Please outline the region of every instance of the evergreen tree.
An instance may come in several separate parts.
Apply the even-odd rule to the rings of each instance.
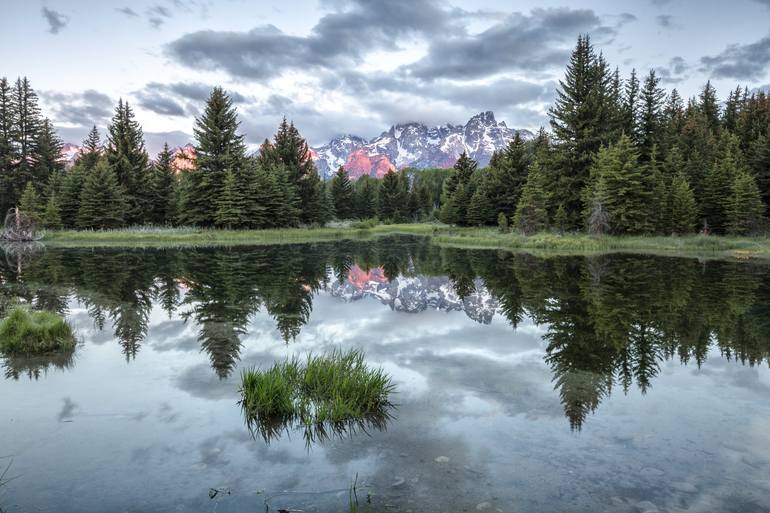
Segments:
[[[312,160],[308,145],[294,125],[284,118],[275,137],[274,142],[275,153],[285,167],[287,171],[289,181],[295,188],[300,214],[300,222],[307,224],[316,223],[323,223],[328,220],[328,213],[326,208],[327,200],[324,194],[324,187]]]
[[[134,114],[129,104],[120,99],[108,130],[107,144],[104,152],[108,165],[113,171],[123,191],[125,202],[125,210],[122,215],[128,224],[144,223],[148,221],[151,214],[145,207],[150,199],[149,158],[145,149],[142,129],[139,124],[134,118]]]
[[[464,151],[458,159],[453,168],[452,172],[444,182],[444,199],[441,214],[441,221],[448,224],[465,224],[467,220],[467,208],[474,191],[471,184],[472,180],[477,167],[477,162],[469,157]]]
[[[739,151],[737,140],[734,136],[728,134],[722,137],[722,149],[716,161],[709,170],[704,179],[703,190],[700,203],[701,215],[710,230],[716,233],[726,233],[728,218],[727,213],[729,206],[732,185],[740,169],[739,156],[735,153]]]
[[[663,137],[662,129],[663,121],[662,115],[664,106],[665,94],[664,90],[659,87],[660,80],[656,75],[655,71],[651,70],[648,76],[645,80],[641,93],[641,107],[639,116],[638,141],[641,162],[649,162],[653,149],[661,144]]]
[[[245,148],[242,135],[237,134],[239,124],[236,111],[231,99],[221,87],[215,87],[209,95],[202,115],[195,120],[194,132],[196,143],[196,167],[189,172],[182,201],[182,218],[184,222],[197,225],[210,226],[215,224],[218,210],[216,203],[223,192],[225,176],[227,172],[231,172],[237,182],[235,188],[242,188],[244,180]],[[238,205],[237,210],[241,212],[245,211],[245,205]],[[241,202],[245,199],[243,195],[238,195]]]
[[[158,155],[157,159],[152,168],[151,198],[151,214],[149,218],[154,224],[169,224],[176,216],[173,202],[176,179],[174,174],[173,163],[173,154],[166,143],[161,151]]]
[[[358,218],[365,219],[373,217],[377,214],[378,180],[374,179],[367,175],[363,175],[354,183],[354,191],[355,213]]]
[[[258,227],[272,227],[295,226],[299,223],[299,212],[296,188],[289,181],[287,172],[273,145],[267,139],[260,149],[259,155],[253,160],[256,175],[255,190],[251,193],[255,199],[250,217],[254,225]]]
[[[633,140],[637,141],[640,104],[640,83],[637,74],[636,69],[632,69],[631,76],[626,84],[623,109],[623,132]]]
[[[613,99],[606,89],[612,79],[603,60],[595,54],[588,36],[581,36],[567,66],[564,80],[560,81],[554,105],[549,112],[554,135],[558,143],[559,156],[553,171],[556,175],[553,184],[553,190],[558,193],[556,203],[563,206],[572,226],[580,225],[580,213],[583,209],[582,193],[594,155],[602,145],[614,141],[617,136],[616,125],[610,122],[617,106],[612,104]]]
[[[587,219],[600,208],[607,212],[612,224],[612,230],[617,233],[645,233],[651,229],[650,210],[652,191],[650,180],[638,162],[638,153],[629,137],[625,134],[616,144],[600,150],[591,173],[592,184],[587,188],[586,204],[591,206],[585,213]]]
[[[513,219],[513,223],[515,228],[523,233],[528,235],[545,230],[548,224],[548,217],[549,195],[545,175],[539,164],[535,163],[531,168]]]
[[[15,204],[15,194],[17,185],[14,180],[13,165],[18,159],[17,148],[15,144],[16,138],[16,117],[12,86],[4,76],[0,80],[0,217],[4,217],[6,212]]]
[[[674,175],[670,186],[669,205],[669,232],[678,235],[684,235],[692,232],[697,222],[697,208],[694,195],[690,187],[686,176],[682,170],[681,170]]]
[[[353,194],[353,186],[344,167],[340,166],[331,181],[331,193],[333,201],[335,214],[338,219],[348,219],[352,217],[355,209]]]
[[[83,167],[83,163],[76,163],[64,176],[61,183],[59,195],[57,198],[61,214],[62,225],[67,228],[75,228],[78,224],[78,217],[83,187],[87,172]]]
[[[33,219],[39,222],[41,217],[41,209],[40,199],[36,190],[32,182],[28,182],[25,187],[21,196],[19,204],[19,209]]]
[[[49,119],[47,118],[42,121],[36,144],[37,152],[35,162],[36,166],[34,172],[34,178],[38,184],[46,182],[51,175],[64,169],[64,164],[61,159],[63,144],[54,129]]]
[[[770,206],[770,127],[768,127],[768,133],[760,136],[751,144],[749,152],[749,164],[757,182],[765,207],[765,212]]]
[[[467,225],[476,226],[490,225],[494,223],[496,219],[495,212],[495,207],[490,199],[489,185],[485,179],[476,188],[470,200],[467,210]]]
[[[391,168],[385,175],[381,184],[378,205],[378,215],[383,221],[390,222],[399,222],[403,220],[403,208],[405,200],[402,186],[399,179],[399,175]]]
[[[727,232],[732,235],[746,235],[758,232],[762,225],[764,207],[759,189],[753,176],[744,170],[739,170],[733,179],[727,205],[726,215],[727,219]]]
[[[711,133],[716,133],[720,127],[720,109],[716,91],[709,80],[699,95],[699,99],[698,108],[704,117]]]
[[[106,229],[117,228],[123,225],[125,220],[124,215],[126,208],[126,203],[123,191],[115,173],[105,159],[101,159],[96,166],[86,177],[83,184],[77,222],[78,227],[82,229]]]
[[[488,199],[494,212],[503,212],[510,217],[514,213],[527,177],[530,160],[525,143],[517,132],[504,151],[497,154],[490,163],[488,175],[488,186],[484,191],[490,195]]]
[[[93,169],[96,165],[102,153],[103,149],[100,136],[96,126],[94,124],[87,137],[83,142],[76,162],[81,163],[83,168],[87,171]]]
[[[59,205],[54,194],[50,194],[47,201],[42,217],[43,226],[48,229],[60,229],[63,227]]]
[[[224,176],[221,192],[216,199],[216,203],[215,223],[218,227],[222,227],[230,229],[242,226],[245,220],[245,213],[243,209],[244,200],[240,193],[237,179],[235,173],[230,170],[226,170]]]

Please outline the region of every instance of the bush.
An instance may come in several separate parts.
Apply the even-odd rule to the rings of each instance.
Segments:
[[[74,349],[76,341],[72,328],[62,317],[55,313],[42,311],[33,312],[21,307],[15,307],[9,313],[7,317],[0,322],[0,351],[10,354],[40,354],[58,351],[70,351]]]
[[[353,222],[351,226],[356,229],[370,229],[376,227],[380,222],[377,217],[372,217],[374,218],[365,219]]]
[[[509,230],[509,225],[507,216],[502,212],[499,212],[497,220],[498,228],[501,233],[507,233]]]

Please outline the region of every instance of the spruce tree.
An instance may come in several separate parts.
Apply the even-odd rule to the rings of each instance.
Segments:
[[[358,218],[363,219],[371,218],[377,215],[377,207],[378,187],[379,181],[365,174],[357,180],[354,185],[355,214]]]
[[[307,224],[318,223],[324,223],[328,214],[326,207],[327,200],[324,194],[324,187],[312,160],[309,148],[305,140],[301,136],[295,126],[284,118],[274,139],[274,148],[277,156],[284,165],[287,172],[289,181],[295,188],[298,203],[297,206],[300,211],[300,222]]]
[[[765,212],[770,206],[770,126],[768,126],[768,133],[757,137],[750,147],[748,155],[748,162],[757,182],[765,207]]]
[[[19,204],[19,209],[24,213],[39,223],[41,217],[42,205],[41,205],[39,196],[36,189],[31,181],[25,185]]]
[[[57,199],[59,206],[63,226],[67,228],[75,228],[78,224],[78,217],[83,187],[86,175],[91,173],[85,170],[81,163],[76,163],[63,177],[59,192]]]
[[[156,224],[169,224],[176,216],[173,203],[176,180],[173,167],[173,154],[166,143],[157,158],[152,168],[152,175],[150,203],[151,212],[150,221]]]
[[[701,216],[712,232],[719,233],[725,233],[728,221],[727,212],[731,195],[731,187],[741,167],[738,154],[739,150],[737,140],[734,136],[726,134],[721,138],[722,148],[716,161],[710,168],[703,181],[703,190],[700,203]]]
[[[182,214],[185,222],[196,225],[211,226],[216,223],[217,208],[216,203],[223,191],[225,175],[229,170],[235,177],[236,182],[242,182],[245,159],[245,147],[242,136],[237,133],[239,126],[236,110],[231,99],[221,87],[215,87],[209,95],[202,115],[195,120],[194,132],[196,143],[196,167],[188,173],[188,181],[182,201]],[[243,212],[245,205],[239,205],[238,210]],[[238,188],[244,184],[238,183]],[[240,200],[246,199],[241,195]]]
[[[42,222],[44,227],[48,229],[60,229],[63,227],[60,209],[55,195],[51,194],[48,198],[45,208],[42,215]]]
[[[335,214],[338,219],[348,219],[353,217],[354,208],[353,187],[346,170],[341,165],[331,180],[331,191],[334,207]]]
[[[631,76],[626,84],[623,102],[623,132],[633,140],[637,141],[639,122],[640,101],[639,97],[640,91],[640,83],[637,74],[636,69],[632,69]]]
[[[103,150],[100,135],[95,124],[90,131],[87,137],[83,142],[76,161],[82,164],[83,169],[88,170],[86,171],[93,169],[101,156]]]
[[[109,229],[121,227],[125,221],[124,214],[127,205],[122,188],[118,181],[116,174],[105,159],[101,159],[93,170],[88,173],[83,184],[77,222],[78,227],[82,229]]]
[[[720,127],[720,109],[716,91],[709,80],[699,95],[698,109],[705,119],[708,127],[711,133],[717,133]]]
[[[639,115],[638,144],[641,162],[649,162],[654,147],[658,147],[663,141],[662,133],[663,123],[662,115],[664,106],[665,95],[665,91],[659,87],[660,80],[656,75],[655,71],[651,70],[648,76],[645,80],[641,93],[641,107]]]
[[[726,210],[727,226],[727,232],[732,235],[747,235],[755,233],[762,227],[764,207],[759,189],[753,176],[744,170],[740,170],[735,175],[732,182]]]
[[[129,104],[120,99],[108,130],[107,144],[104,152],[108,165],[113,171],[124,193],[125,199],[125,206],[124,219],[129,224],[143,223],[149,221],[150,213],[146,207],[150,197],[149,158],[145,149],[142,129],[139,124],[134,118],[134,114]]]
[[[474,191],[471,182],[477,167],[477,162],[469,157],[464,151],[460,156],[455,164],[451,173],[444,182],[444,198],[440,217],[443,223],[465,225],[467,221],[467,208]]]
[[[527,179],[530,158],[525,143],[517,132],[504,150],[494,160],[494,165],[490,163],[488,175],[489,186],[485,189],[489,194],[489,200],[495,212],[503,212],[509,217],[513,215],[524,185]]]
[[[638,153],[629,137],[624,134],[618,143],[600,150],[591,172],[592,184],[587,190],[586,204],[591,206],[585,213],[587,219],[599,208],[604,209],[611,220],[613,231],[617,233],[645,233],[651,229],[650,208],[652,197],[652,182],[638,162]]]
[[[16,140],[16,117],[12,86],[4,76],[0,80],[0,217],[4,217],[6,213],[15,203],[15,194],[17,185],[14,180],[13,171],[13,165],[18,159]]]
[[[236,176],[231,170],[226,170],[224,174],[224,178],[221,191],[217,197],[215,203],[216,207],[215,220],[216,226],[230,229],[242,226],[245,219],[245,213],[243,209],[244,200],[240,193]]]
[[[495,207],[490,198],[489,185],[483,180],[476,188],[470,200],[467,210],[467,224],[471,226],[479,226],[490,225],[494,223],[496,219],[495,212]]]
[[[673,178],[670,187],[669,201],[668,228],[669,233],[677,235],[684,235],[692,232],[696,224],[698,213],[694,195],[684,173],[681,169]]]
[[[383,221],[390,222],[399,222],[403,220],[403,204],[405,199],[403,195],[403,190],[397,173],[391,168],[385,175],[381,184],[378,205],[378,215]]]
[[[513,224],[516,229],[525,234],[529,235],[546,229],[548,222],[549,194],[547,190],[546,178],[540,165],[536,162],[531,168],[513,219]]]

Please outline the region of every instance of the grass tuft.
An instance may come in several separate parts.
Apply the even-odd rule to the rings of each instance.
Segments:
[[[54,312],[40,311],[31,311],[22,307],[14,307],[9,312],[7,317],[0,322],[0,351],[11,355],[28,354],[42,354],[60,351],[70,351],[74,349],[76,341],[72,328],[63,318]]]
[[[252,431],[259,431],[267,441],[284,427],[295,424],[315,430],[312,438],[326,436],[325,426],[330,425],[335,432],[347,424],[371,421],[376,425],[388,418],[388,410],[392,405],[388,399],[394,388],[389,376],[381,369],[371,369],[367,366],[362,352],[355,350],[347,351],[336,350],[322,355],[310,354],[303,363],[295,357],[276,363],[267,370],[250,369],[242,372],[241,405],[248,424]]]

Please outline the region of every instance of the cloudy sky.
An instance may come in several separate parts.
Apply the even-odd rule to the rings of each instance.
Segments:
[[[511,127],[535,129],[547,122],[546,111],[578,33],[590,33],[596,46],[626,75],[635,67],[642,73],[656,67],[668,88],[677,87],[684,96],[693,95],[710,78],[722,96],[738,84],[754,88],[770,85],[770,0],[734,0],[728,9],[722,0],[588,0],[568,2],[564,0],[298,0],[3,0],[5,14],[0,20],[0,77],[28,76],[40,96],[45,115],[52,118],[66,141],[79,142],[92,124],[104,127],[119,96],[132,102],[152,150],[164,139],[175,145],[186,141],[210,87],[219,84],[229,90],[236,101],[247,138],[253,144],[272,134],[283,115],[292,118],[313,145],[345,132],[370,138],[397,122],[420,121],[430,124],[462,123],[478,111],[491,110]]]

